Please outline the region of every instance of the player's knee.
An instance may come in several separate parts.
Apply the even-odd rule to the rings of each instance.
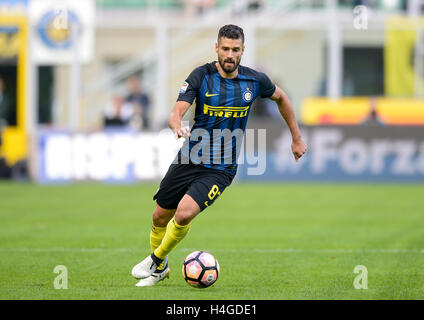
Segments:
[[[153,213],[153,224],[157,227],[165,227],[168,223],[172,217],[175,210],[167,210],[157,206],[154,212]]]
[[[188,211],[180,210],[182,211],[177,211],[175,218],[176,223],[180,225],[186,225],[190,223],[194,216]]]
[[[195,201],[190,195],[186,194],[181,200],[179,203],[175,213],[175,220],[177,224],[181,225],[185,225],[189,224],[194,217],[201,211],[199,206]]]
[[[190,206],[184,205],[182,205],[178,207],[175,215],[175,220],[177,224],[182,225],[186,225],[190,223],[192,219],[196,216],[196,211],[192,208]]]
[[[160,213],[156,212],[154,212],[153,217],[153,224],[157,227],[162,227],[166,226],[165,216],[164,218]]]

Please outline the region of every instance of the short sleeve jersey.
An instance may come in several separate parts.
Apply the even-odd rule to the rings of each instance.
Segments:
[[[177,101],[185,101],[191,104],[196,99],[194,124],[191,130],[191,137],[186,142],[180,151],[181,157],[189,158],[191,162],[210,168],[223,170],[234,176],[237,170],[237,160],[252,104],[257,97],[267,98],[272,96],[276,87],[265,74],[239,64],[237,77],[232,79],[223,78],[219,73],[215,61],[194,69],[181,87]]]

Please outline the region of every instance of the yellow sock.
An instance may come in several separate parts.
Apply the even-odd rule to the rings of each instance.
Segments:
[[[152,224],[152,228],[150,234],[150,241],[151,251],[154,252],[156,248],[158,248],[159,247],[166,232],[166,227],[157,227]]]
[[[150,241],[151,251],[154,252],[156,248],[158,248],[159,247],[166,232],[167,227],[157,227],[152,224],[152,228],[150,234]],[[160,270],[162,270],[165,264],[165,259],[160,266],[157,268]]]
[[[165,259],[169,252],[174,249],[179,242],[185,237],[188,232],[190,228],[190,224],[182,226],[176,223],[174,218],[167,224],[166,232],[160,245],[154,252],[155,256],[161,259]]]

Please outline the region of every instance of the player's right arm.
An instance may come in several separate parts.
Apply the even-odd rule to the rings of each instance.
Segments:
[[[178,98],[176,103],[172,111],[168,122],[169,126],[173,131],[177,139],[181,137],[190,137],[190,131],[189,127],[182,127],[182,119],[184,115],[193,102],[196,98],[198,93],[206,71],[206,65],[204,66],[198,67],[192,71],[182,86],[180,90]]]
[[[182,119],[188,109],[191,105],[189,102],[183,101],[177,101],[172,111],[171,112],[168,122],[169,127],[172,129],[177,139],[183,137],[189,137],[190,135],[190,128],[186,126],[187,127],[182,127]]]

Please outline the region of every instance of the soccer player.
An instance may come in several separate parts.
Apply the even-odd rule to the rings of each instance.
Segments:
[[[280,112],[289,127],[292,137],[291,148],[296,162],[306,151],[307,147],[301,135],[292,106],[283,90],[273,84],[265,74],[241,65],[240,61],[244,51],[244,33],[240,27],[233,25],[224,25],[219,31],[216,46],[218,60],[196,68],[189,76],[181,88],[177,101],[169,117],[169,126],[175,134],[175,138],[186,137],[186,141],[162,181],[158,190],[153,198],[156,202],[150,236],[151,254],[132,268],[132,275],[139,280],[136,286],[151,286],[169,276],[168,255],[186,235],[190,229],[191,221],[201,212],[212,204],[232,182],[237,170],[237,158],[242,140],[239,135],[244,133],[252,102],[258,97],[269,98],[276,102]],[[196,103],[194,122],[192,129],[182,126],[182,118],[195,99]]]

